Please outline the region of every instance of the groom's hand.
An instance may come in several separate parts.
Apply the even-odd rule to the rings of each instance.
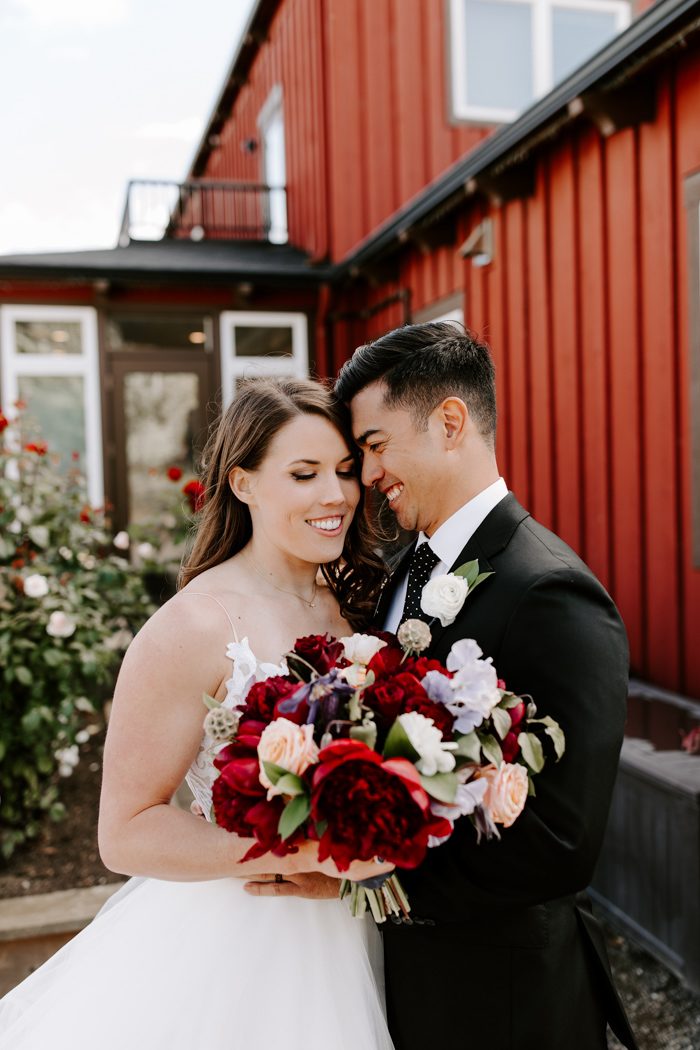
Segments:
[[[247,893],[254,896],[294,896],[312,899],[337,899],[339,894],[340,880],[323,874],[319,872],[302,872],[291,875],[285,875],[283,881],[277,881],[274,874],[257,875],[255,879],[245,883],[244,888]]]

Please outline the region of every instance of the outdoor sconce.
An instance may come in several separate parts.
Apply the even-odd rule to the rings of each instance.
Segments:
[[[473,267],[481,268],[490,264],[493,260],[494,249],[493,244],[493,224],[491,218],[487,218],[477,225],[472,231],[459,249],[459,254],[465,258],[471,258]]]

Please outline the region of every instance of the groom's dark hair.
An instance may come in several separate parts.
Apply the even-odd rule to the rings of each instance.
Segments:
[[[336,397],[348,404],[366,386],[381,379],[386,386],[385,404],[389,407],[400,407],[409,410],[417,427],[425,430],[431,413],[446,397],[457,396],[464,401],[484,440],[493,447],[496,427],[495,367],[489,348],[458,323],[444,321],[402,326],[374,341],[358,347],[341,369],[335,387]]]

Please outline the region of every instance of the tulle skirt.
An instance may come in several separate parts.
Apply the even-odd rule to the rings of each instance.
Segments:
[[[290,1050],[392,1050],[385,1020],[380,936],[370,919],[353,919],[341,901],[313,901],[296,898],[250,898],[236,879],[183,883],[132,877],[108,900],[91,924],[0,1001],[0,1049],[7,1050],[264,1050],[278,1046]]]

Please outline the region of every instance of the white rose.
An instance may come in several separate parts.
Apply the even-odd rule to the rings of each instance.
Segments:
[[[421,608],[427,615],[439,618],[443,627],[452,624],[463,605],[469,591],[469,587],[466,579],[453,573],[448,573],[429,580],[422,590],[421,601]]]
[[[18,534],[22,532],[22,525],[20,521],[16,518],[6,527],[8,531],[13,534]]]
[[[120,550],[128,550],[130,543],[129,533],[123,530],[116,534],[113,540],[113,545]]]
[[[88,742],[90,738],[90,733],[86,730],[81,730],[76,733],[76,742],[79,744],[83,744]]]
[[[33,519],[33,515],[30,509],[26,506],[22,506],[17,509],[16,514],[17,519],[23,524],[29,524]]]
[[[62,545],[59,549],[59,553],[63,559],[67,561],[72,560],[73,554],[70,548]]]
[[[367,666],[376,653],[387,644],[384,640],[364,634],[356,633],[351,636],[339,638],[344,648],[344,656],[352,663]]]
[[[409,739],[411,744],[420,756],[416,764],[418,771],[426,776],[432,776],[438,773],[449,772],[455,768],[455,756],[450,752],[458,746],[454,743],[447,743],[443,741],[441,732],[435,725],[432,719],[417,712],[408,712],[399,716],[398,720]]]
[[[34,574],[27,577],[24,581],[24,592],[28,597],[35,598],[41,598],[48,594],[49,590],[47,579],[43,576],[39,574]]]
[[[133,633],[129,630],[125,628],[121,628],[104,640],[103,647],[111,651],[126,650],[133,638]]]
[[[54,756],[62,766],[68,766],[72,771],[80,762],[78,745],[74,744],[62,749],[58,749],[54,752]]]
[[[66,638],[71,636],[76,630],[76,622],[68,615],[61,611],[54,611],[50,617],[46,630],[49,635],[56,638]]]
[[[147,542],[142,542],[136,547],[136,552],[139,557],[144,560],[148,560],[152,558],[155,552],[155,549],[151,543]]]

